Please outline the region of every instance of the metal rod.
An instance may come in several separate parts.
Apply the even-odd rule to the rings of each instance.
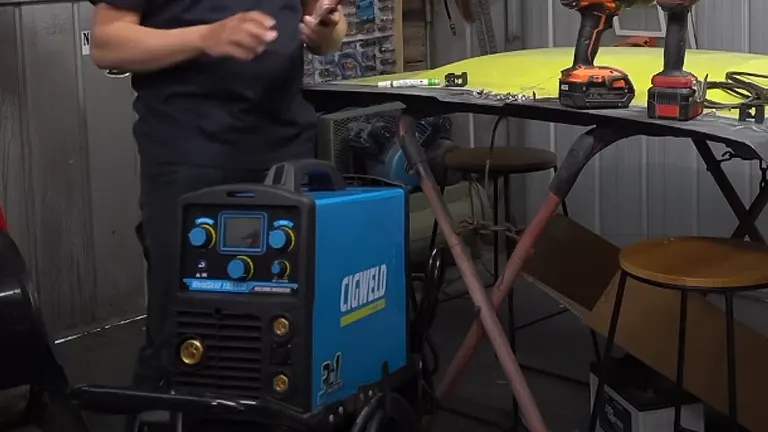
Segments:
[[[547,432],[546,426],[537,405],[496,314],[496,310],[486,294],[485,289],[468,250],[461,238],[454,230],[455,224],[443,199],[433,175],[423,155],[423,151],[419,151],[410,131],[409,119],[401,118],[400,143],[413,169],[419,176],[421,189],[430,205],[446,243],[453,256],[459,271],[477,308],[480,320],[494,349],[512,390],[519,403],[527,424],[531,432]],[[502,281],[509,278],[504,274]],[[559,200],[557,200],[555,207],[559,206]],[[543,223],[538,230],[544,227]],[[516,263],[515,259],[509,262]]]
[[[493,246],[494,250],[493,259],[493,273],[494,283],[499,280],[499,271],[500,261],[499,259],[500,239],[498,230],[493,232]],[[493,180],[493,226],[499,226],[499,186],[498,177]]]
[[[605,382],[609,375],[612,359],[612,352],[615,340],[622,304],[627,282],[627,272],[621,271],[618,284],[606,345],[598,371],[598,381],[591,412],[589,428],[586,432],[596,432],[600,414],[604,410],[605,400]]]
[[[535,325],[541,322],[551,319],[568,312],[568,309],[563,308],[563,309],[557,311],[538,318],[532,320],[520,325],[514,327],[515,331],[519,331],[531,326]]]
[[[516,338],[515,313],[514,290],[508,297],[508,338],[511,349],[516,352],[517,347]],[[504,203],[504,224],[510,224],[513,220],[511,203],[510,176],[506,174],[503,178],[502,188],[502,192]],[[517,399],[513,397],[512,424],[510,429],[514,432],[518,431],[519,426],[519,405]],[[504,238],[505,257],[508,260],[514,247],[514,244],[509,236],[505,235]],[[526,368],[521,365],[524,370]]]
[[[676,377],[677,397],[674,413],[674,431],[680,430],[681,424],[681,416],[682,406],[685,400],[684,379],[685,358],[686,336],[688,294],[686,290],[680,290],[680,301],[678,333],[677,371]]]
[[[560,199],[551,192],[546,199],[540,211],[523,233],[505,268],[491,293],[491,302],[495,312],[512,286],[512,282],[521,271],[525,260],[532,250],[534,244],[546,225],[560,205]],[[472,325],[461,347],[454,358],[438,388],[437,393],[438,398],[442,398],[453,391],[458,382],[458,378],[465,367],[483,336],[483,330],[476,320]]]
[[[736,372],[735,338],[734,305],[733,292],[727,292],[725,296],[726,322],[727,365],[728,401],[728,406],[732,432],[739,432],[739,427],[737,405]]]
[[[738,193],[715,156],[708,142],[704,140],[692,140],[707,169],[740,223],[740,229],[753,241],[766,244],[766,241],[755,224],[749,211],[740,198]]]
[[[740,221],[739,224],[731,236],[731,238],[735,238],[744,239],[748,234],[749,227],[748,224],[756,222],[768,204],[768,187],[761,186],[760,190],[752,203],[748,209],[748,213],[751,219],[747,222]]]

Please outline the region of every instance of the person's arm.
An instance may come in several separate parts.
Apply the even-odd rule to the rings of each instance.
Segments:
[[[309,51],[315,55],[326,55],[336,51],[340,48],[343,40],[347,33],[347,24],[345,19],[340,1],[331,0],[338,4],[338,11],[333,13],[335,22],[332,27],[331,31],[324,31],[318,32],[318,36],[322,35],[315,46],[308,46]],[[304,15],[311,17],[315,14],[319,4],[323,2],[329,2],[329,0],[303,0]]]
[[[247,61],[263,52],[267,44],[273,41],[277,36],[274,26],[274,19],[258,11],[244,12],[215,23],[168,30],[161,30],[142,26],[140,18],[144,0],[105,0],[96,6],[93,28],[91,54],[94,62],[99,68],[118,70],[125,72],[145,72],[164,69],[204,54]]]
[[[111,0],[115,5],[120,4],[120,8],[104,3],[98,4],[95,10],[93,28],[91,54],[94,63],[101,69],[115,69],[126,72],[144,72],[166,68],[201,55],[204,51],[205,26],[199,26],[168,30],[158,30],[139,25],[142,5],[140,0]]]

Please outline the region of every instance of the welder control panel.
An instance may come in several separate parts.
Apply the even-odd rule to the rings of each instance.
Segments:
[[[182,288],[190,291],[246,294],[251,293],[292,294],[298,289],[298,273],[296,269],[299,254],[298,221],[299,213],[298,209],[288,207],[260,208],[246,208],[196,205],[187,207],[184,212],[181,261]]]

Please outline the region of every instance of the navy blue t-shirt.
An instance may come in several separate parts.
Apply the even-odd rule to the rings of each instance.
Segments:
[[[163,70],[132,75],[132,85],[137,94],[133,105],[138,118],[134,126],[134,132],[143,164],[177,164],[226,168],[263,169],[288,159],[312,157],[314,153],[316,118],[313,108],[302,98],[303,50],[298,28],[303,13],[301,0],[95,0],[119,8],[140,13],[142,26],[158,29],[173,29],[217,22],[241,12],[260,11],[275,19],[278,36],[264,52],[249,62],[203,56]]]

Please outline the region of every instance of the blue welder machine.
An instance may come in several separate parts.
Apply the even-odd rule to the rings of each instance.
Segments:
[[[386,362],[391,373],[407,366],[407,338],[406,254],[407,248],[407,192],[401,188],[347,188],[341,176],[318,160],[275,166],[264,185],[233,185],[203,190],[187,196],[182,201],[182,221],[186,239],[182,242],[180,290],[175,309],[176,334],[179,354],[173,381],[177,390],[275,398],[304,412],[313,412],[353,396],[359,387],[380,381],[382,365]],[[311,172],[309,189],[299,190],[304,172]]]

